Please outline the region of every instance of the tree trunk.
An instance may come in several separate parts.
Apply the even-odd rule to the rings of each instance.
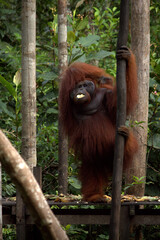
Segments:
[[[21,194],[25,203],[29,210],[32,216],[34,221],[39,228],[41,232],[44,239],[49,240],[47,239],[54,240],[52,239],[61,240],[67,240],[68,238],[65,233],[62,229],[56,217],[53,215],[47,202],[43,195],[43,194],[39,185],[35,179],[31,171],[25,161],[21,157],[11,144],[4,134],[0,130],[0,160],[6,171],[9,175]]]
[[[131,120],[134,121],[136,120],[139,124],[135,127],[134,132],[138,140],[139,144],[139,150],[133,161],[131,168],[127,172],[126,184],[131,184],[133,181],[133,176],[140,177],[146,176],[146,158],[147,138],[148,116],[148,106],[149,84],[149,70],[150,48],[150,0],[132,0],[131,25],[131,41],[132,49],[136,57],[137,64],[138,80],[138,85],[139,101],[135,110],[131,117]],[[135,185],[127,190],[127,193],[139,196],[143,196],[145,191],[145,183],[141,184]],[[142,180],[145,181],[145,178]]]
[[[37,165],[36,146],[36,51],[35,53],[36,45],[36,0],[23,0],[22,3],[22,147],[21,152],[22,150],[22,156],[30,167],[32,168]]]
[[[36,46],[36,0],[22,0],[22,105],[21,110],[22,108],[22,140],[21,153],[23,157],[32,171],[34,166],[35,167],[37,163],[36,148],[36,50],[35,52]],[[17,191],[16,198],[16,222],[17,240],[26,240],[25,225],[25,207],[21,198],[19,191]]]
[[[59,75],[61,75],[66,68],[68,64],[67,57],[68,56],[67,51],[67,1],[65,0],[59,0],[58,3],[58,43],[59,57],[58,55],[59,61]],[[59,179],[58,177],[59,185],[59,194],[61,193],[65,194],[67,193],[68,183],[68,143],[67,139],[64,135],[64,134],[61,123],[59,118]]]

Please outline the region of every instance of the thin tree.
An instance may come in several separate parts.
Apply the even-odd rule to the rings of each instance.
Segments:
[[[43,194],[39,185],[35,179],[29,167],[19,154],[12,145],[5,135],[0,130],[0,160],[5,170],[9,175],[11,179],[15,184],[22,196],[24,201],[32,216],[34,221],[39,228],[41,232],[44,239],[49,240],[47,239],[54,240],[67,240],[68,238],[66,234],[61,227],[57,219],[53,214]]]
[[[146,157],[147,139],[148,117],[148,108],[149,86],[149,80],[150,46],[150,0],[132,0],[131,3],[132,6],[131,11],[131,43],[132,49],[136,57],[137,65],[138,78],[138,82],[139,102],[134,112],[131,117],[132,121],[136,120],[139,123],[137,127],[135,127],[135,133],[139,143],[139,149],[138,153],[133,160],[131,168],[127,172],[127,178],[126,183],[130,185],[133,181],[133,175],[139,178],[144,177],[143,180],[145,182],[146,170]],[[134,185],[134,187],[128,189],[126,193],[139,196],[143,196],[145,191],[145,183],[144,183],[139,185]]]
[[[68,64],[67,55],[68,57],[67,50],[67,0],[59,0],[58,3],[58,49],[59,55],[58,53],[59,65],[59,72],[60,78],[61,80],[61,75],[66,68]],[[68,183],[67,179],[68,177],[68,143],[67,139],[64,135],[64,133],[61,125],[60,118],[59,119],[59,179],[58,177],[59,183],[59,194],[61,193],[65,194],[67,193]]]
[[[36,46],[36,0],[22,0],[22,86],[22,108],[21,106],[22,112],[22,141],[21,152],[22,156],[25,160],[29,167],[33,170],[37,163],[36,148],[36,50],[35,52]],[[16,201],[16,220],[17,240],[25,240],[25,208],[19,192],[17,190]]]
[[[22,3],[22,145],[21,150],[22,156],[30,167],[31,168],[35,167],[37,163],[36,148],[36,0],[23,0]]]

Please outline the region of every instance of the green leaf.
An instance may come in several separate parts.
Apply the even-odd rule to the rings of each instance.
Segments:
[[[81,188],[81,185],[79,181],[77,181],[79,180],[74,177],[70,177],[69,180],[70,186],[71,184],[74,188],[79,189]]]
[[[77,48],[73,48],[72,54],[71,57],[70,62],[72,62],[76,61],[82,57],[85,53],[80,50],[82,49]]]
[[[156,96],[152,93],[150,93],[150,100],[155,101]]]
[[[91,53],[88,57],[87,55],[87,60],[93,60],[91,59],[100,60],[106,57],[111,56],[115,56],[115,53],[114,52],[110,52],[103,50],[100,51],[96,53]]]
[[[87,27],[86,26],[88,23],[88,19],[86,18],[82,20],[81,20],[77,26],[76,29],[78,31],[82,30]]]
[[[154,68],[154,72],[158,74],[160,74],[160,64],[156,64],[158,65]]]
[[[71,227],[72,226],[68,224],[65,228],[65,231],[68,231]]]
[[[72,58],[70,63],[74,62],[75,61],[82,62],[86,62],[87,60],[85,54],[83,54],[83,55],[78,57],[77,59],[77,57],[73,58]]]
[[[16,92],[14,88],[11,83],[8,82],[5,78],[0,75],[0,82],[8,91],[16,100]]]
[[[151,146],[155,148],[156,149],[160,149],[160,134],[158,133],[156,134],[155,134],[151,137],[149,138],[148,142],[148,146]]]
[[[53,72],[45,72],[41,74],[37,77],[39,77],[46,81],[53,80],[58,77],[57,74],[56,74]]]
[[[48,114],[52,114],[50,113],[54,114],[58,114],[58,110],[53,108],[49,108],[47,111]]]
[[[115,12],[117,8],[118,7],[113,7],[113,12]]]
[[[98,35],[89,35],[86,37],[81,37],[78,42],[78,43],[84,47],[88,47],[93,44],[96,44],[97,42],[100,38]]]
[[[74,32],[73,31],[69,31],[67,34],[67,41],[71,44],[73,44],[75,41],[76,37]]]
[[[72,56],[72,62],[77,61],[77,60],[80,61],[79,59],[81,59],[81,57],[85,54],[83,53],[82,53],[78,55]]]
[[[14,116],[11,111],[8,111],[6,103],[3,103],[0,99],[0,112],[4,112],[5,113],[9,116],[13,118],[14,118]]]

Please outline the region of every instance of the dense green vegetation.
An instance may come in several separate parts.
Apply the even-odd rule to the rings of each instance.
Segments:
[[[58,58],[57,15],[57,5],[56,1],[50,0],[45,1],[39,0],[37,3],[37,143],[38,165],[43,167],[43,191],[50,194],[57,193],[58,143],[58,125],[57,121],[58,115],[58,106],[57,102],[58,96]],[[99,61],[99,66],[105,69],[111,74],[115,76],[116,72],[116,68],[115,53],[117,38],[119,18],[119,0],[114,1],[90,1],[81,5],[76,9],[76,5],[78,1],[70,1],[68,20],[68,61],[70,63],[76,60],[88,62]],[[21,67],[21,1],[17,0],[11,0],[7,1],[0,0],[0,84],[0,127],[6,134],[16,148],[20,153],[21,139],[21,91],[20,84],[16,86],[13,80],[16,73]],[[151,52],[150,75],[150,94],[148,136],[147,171],[147,181],[153,183],[146,186],[146,194],[151,195],[160,195],[160,165],[159,161],[160,155],[160,44],[159,46],[160,34],[159,24],[160,18],[160,2],[151,0]],[[69,163],[69,193],[78,194],[81,186],[77,180],[77,168],[72,159],[72,154],[70,154]],[[3,171],[3,197],[15,196],[15,188]],[[69,227],[72,239],[86,239],[86,235],[89,230],[79,228],[73,229]],[[94,226],[93,231],[94,239],[106,239],[103,234],[98,234],[99,229]],[[4,81],[7,81],[8,87],[4,87]],[[80,232],[80,238],[78,238],[78,232]],[[153,237],[148,239],[157,239]]]

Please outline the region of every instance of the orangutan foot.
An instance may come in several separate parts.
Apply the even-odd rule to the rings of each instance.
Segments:
[[[111,201],[111,197],[110,197],[106,195],[97,194],[87,197],[83,197],[83,200],[89,202],[101,203],[102,202],[110,202]]]

